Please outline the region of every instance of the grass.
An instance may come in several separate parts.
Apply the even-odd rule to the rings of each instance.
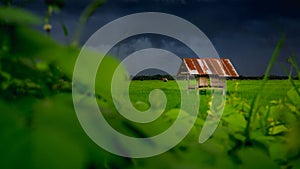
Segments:
[[[266,103],[273,100],[277,100],[283,98],[287,93],[293,86],[288,80],[268,80],[265,85],[265,90],[262,91],[260,88],[262,80],[227,80],[227,89],[228,97],[233,94],[241,98],[250,102],[253,99],[257,92],[260,92],[264,102]],[[168,99],[168,104],[166,110],[169,110],[173,108],[178,108],[180,101],[180,93],[176,81],[170,80],[172,81],[164,82],[158,80],[140,81],[136,80],[131,82],[130,89],[131,100],[133,104],[134,103],[140,101],[148,103],[148,96],[150,92],[154,89],[160,89],[164,91]],[[204,101],[205,99],[209,99],[209,94],[208,96],[200,95],[200,100]],[[187,81],[181,80],[183,81],[179,81],[179,85],[187,85]],[[300,85],[300,81],[294,81],[298,87]]]
[[[167,98],[167,105],[165,109],[166,112],[172,109],[180,108],[181,101],[180,100],[181,97],[180,92],[179,86],[185,90],[181,92],[187,92],[186,89],[187,81],[182,80],[178,81],[178,85],[174,80],[167,81],[169,82],[164,82],[159,80],[155,80],[141,81],[136,80],[131,82],[130,89],[130,96],[132,103],[141,102],[139,101],[149,104],[148,101],[148,96],[150,92],[154,89],[161,89],[165,94]],[[210,95],[199,95],[200,99],[200,107],[199,112],[206,113],[207,109],[208,102],[210,101]],[[195,95],[195,91],[191,90],[190,93]]]
[[[202,145],[198,145],[196,149],[200,147],[200,150],[190,150],[194,146],[195,136],[199,136],[203,122],[206,117],[208,109],[208,104],[211,99],[211,94],[199,95],[201,104],[198,115],[198,119],[188,137],[184,141],[174,148],[174,150],[181,147],[185,147],[188,151],[184,154],[188,156],[192,154],[198,156],[200,152],[204,151],[213,152],[217,151],[212,147],[219,146],[218,154],[211,157],[223,158],[229,163],[233,162],[233,166],[237,165],[247,167],[254,166],[256,156],[259,156],[265,160],[257,161],[256,167],[267,166],[271,168],[294,166],[299,166],[294,164],[292,159],[298,159],[297,149],[291,149],[287,144],[286,140],[289,135],[289,131],[298,131],[300,128],[294,126],[296,119],[299,118],[299,104],[293,105],[287,99],[287,94],[291,92],[295,86],[300,86],[300,80],[293,80],[294,85],[288,80],[227,80],[227,87],[226,104],[221,121],[217,129],[211,138]],[[151,90],[156,89],[160,89],[164,91],[168,99],[168,103],[165,112],[179,108],[180,102],[180,94],[176,81],[163,82],[158,80],[140,81],[131,81],[130,90],[130,94],[131,102],[139,109],[140,107],[133,103],[142,102],[148,106],[144,110],[149,107],[148,100],[148,96]],[[249,126],[249,135],[252,139],[247,141],[247,136],[244,132],[249,122],[248,114],[251,109],[251,104],[258,92],[260,96],[260,101],[255,103],[258,108],[254,114],[255,118]],[[187,85],[186,81],[183,80],[178,82],[181,85]],[[297,155],[290,155],[285,153],[292,152]],[[159,127],[161,123],[152,123]],[[262,83],[264,83],[264,90],[261,90]],[[251,162],[248,164],[244,164],[245,161]],[[151,125],[143,129],[149,129]],[[297,141],[290,141],[294,144]],[[295,139],[294,135],[291,140]],[[246,142],[252,141],[250,144]],[[265,150],[267,154],[263,153]],[[297,97],[295,94],[293,97]]]
[[[265,89],[263,91],[259,88],[262,82],[261,80],[228,80],[227,83],[227,90],[230,94],[230,92],[234,92],[242,98],[248,100],[252,100],[256,92],[260,92],[263,98],[268,101],[283,98],[289,90],[293,87],[289,80],[268,80],[265,85]],[[299,81],[295,81],[299,86]],[[238,87],[237,88],[237,89],[234,88]]]

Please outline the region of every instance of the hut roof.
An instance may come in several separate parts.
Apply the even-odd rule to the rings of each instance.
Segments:
[[[223,59],[215,58],[183,58],[183,64],[186,69],[187,72],[185,73],[196,75],[217,75],[221,77],[237,77],[239,76],[237,72],[233,66],[229,59],[227,59],[221,58]]]

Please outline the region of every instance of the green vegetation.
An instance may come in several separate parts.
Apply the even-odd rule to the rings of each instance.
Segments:
[[[208,141],[202,144],[198,144],[198,138],[206,116],[209,112],[208,108],[211,101],[211,96],[209,92],[205,95],[200,95],[200,107],[197,120],[188,136],[178,145],[166,153],[154,157],[142,159],[135,159],[125,158],[113,155],[99,147],[89,139],[79,124],[73,106],[71,92],[71,81],[74,64],[79,52],[79,48],[59,45],[48,36],[37,32],[31,29],[30,25],[40,23],[40,19],[26,11],[19,8],[0,7],[0,164],[0,168],[7,169],[22,168],[27,169],[81,169],[104,168],[108,169],[119,168],[189,168],[288,168],[300,168],[300,126],[298,122],[300,118],[300,82],[291,78],[284,80],[268,80],[266,75],[265,80],[228,80],[227,86],[226,106],[220,123],[216,131]],[[148,98],[150,91],[157,88],[164,91],[168,100],[167,106],[163,115],[155,121],[145,125],[132,123],[119,115],[116,111],[110,96],[110,80],[113,70],[118,63],[116,60],[107,57],[100,67],[100,71],[105,71],[105,75],[100,73],[96,85],[97,100],[108,122],[119,131],[135,137],[145,137],[157,134],[169,127],[176,118],[180,104],[180,93],[177,84],[172,80],[168,82],[156,81],[132,81],[130,88],[131,101],[137,109],[145,110],[149,107]],[[299,68],[293,56],[288,60],[300,76]],[[186,81],[179,81],[179,85],[186,85]],[[272,57],[271,67],[276,58]],[[111,140],[113,144],[117,144],[117,140]]]

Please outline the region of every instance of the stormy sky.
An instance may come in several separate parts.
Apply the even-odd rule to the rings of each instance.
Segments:
[[[280,38],[284,34],[286,36],[283,47],[273,68],[271,74],[276,75],[285,75],[280,65],[288,66],[286,59],[294,52],[299,64],[300,58],[300,1],[294,0],[288,0],[284,1],[276,0],[107,0],[105,4],[98,8],[94,15],[91,16],[84,28],[80,41],[81,46],[96,30],[113,20],[126,15],[141,12],[162,12],[172,14],[185,19],[192,23],[202,30],[211,41],[222,58],[229,58],[235,66],[240,75],[249,76],[263,75],[269,60]],[[165,49],[171,51],[181,57],[193,57],[194,53],[182,43],[171,38],[157,35],[146,34],[137,36],[124,40],[119,46],[112,49],[110,53],[117,55],[121,59],[134,52],[142,49],[152,47]],[[74,30],[77,26],[79,17],[84,8],[90,3],[86,0],[65,0],[65,7],[58,13],[54,13],[49,21],[53,27],[51,34],[53,38],[62,43],[66,43],[71,40]],[[42,1],[29,4],[26,7],[42,17],[46,14],[47,6]],[[65,38],[60,24],[62,20],[64,22],[69,32],[69,37]],[[42,31],[42,25],[39,29]]]

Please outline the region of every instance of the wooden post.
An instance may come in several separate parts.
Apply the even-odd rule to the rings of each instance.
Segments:
[[[187,74],[187,79],[188,83],[187,88],[187,92],[189,95],[189,91],[190,83],[189,74]]]

